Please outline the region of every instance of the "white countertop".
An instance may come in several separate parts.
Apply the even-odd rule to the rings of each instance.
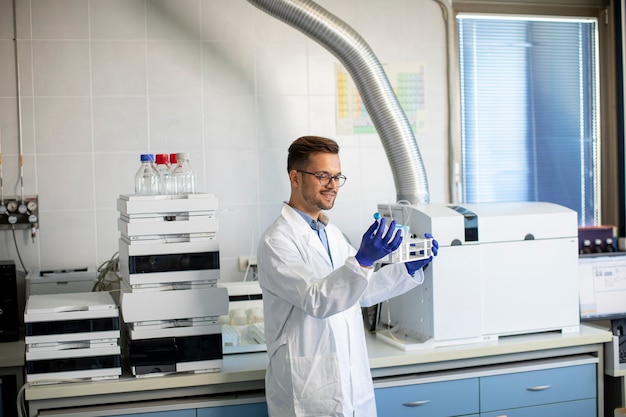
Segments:
[[[567,333],[554,332],[504,337],[492,342],[460,345],[409,351],[402,350],[376,339],[374,335],[368,334],[367,339],[371,367],[373,371],[394,367],[479,358],[509,354],[605,343],[612,340],[611,331],[591,325],[581,325],[579,332]],[[138,378],[130,376],[124,376],[119,379],[89,382],[77,382],[28,386],[25,391],[25,398],[29,401],[86,396],[169,389],[178,389],[182,387],[198,387],[217,384],[260,382],[264,380],[268,359],[266,352],[234,354],[224,356],[223,369],[219,372],[192,374],[175,374],[159,377],[148,377]]]
[[[495,341],[433,348],[420,350],[403,351],[371,336],[368,340],[368,351],[370,359],[370,365],[372,369],[396,366],[404,366],[408,364],[416,364],[458,360],[541,350],[600,343],[604,343],[612,340],[612,334],[608,329],[586,324],[581,324],[579,332],[566,333],[556,332],[550,332],[502,337]]]

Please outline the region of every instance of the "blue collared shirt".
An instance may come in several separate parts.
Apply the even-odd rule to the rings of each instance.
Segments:
[[[312,217],[305,213],[295,208],[294,209],[295,211],[301,215],[301,216],[313,230],[317,232],[318,236],[327,252],[332,265],[333,264],[332,257],[330,252],[328,240],[327,235],[325,228],[328,223],[326,219],[326,216],[322,215],[320,216],[320,220],[313,219]]]

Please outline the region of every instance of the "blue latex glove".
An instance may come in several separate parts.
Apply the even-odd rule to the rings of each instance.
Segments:
[[[385,229],[386,219],[383,217],[380,222],[376,221],[371,225],[363,236],[360,247],[355,256],[360,265],[366,267],[371,267],[373,263],[394,251],[398,248],[402,241],[402,234],[400,230],[396,230],[396,222],[394,219],[385,233]]]
[[[414,275],[415,272],[429,264],[433,259],[433,255],[428,258],[414,261],[405,263],[407,270],[410,275]],[[438,244],[437,240],[433,239],[432,244],[432,252],[434,256],[437,256],[439,244]],[[433,238],[432,234],[426,233],[424,238]]]

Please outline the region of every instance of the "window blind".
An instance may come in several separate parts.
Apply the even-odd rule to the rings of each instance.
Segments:
[[[457,15],[461,101],[461,135],[464,203],[527,201],[545,201],[560,204],[577,211],[580,225],[593,225],[598,214],[599,172],[597,90],[597,34],[596,21],[592,19],[560,19],[529,17]]]

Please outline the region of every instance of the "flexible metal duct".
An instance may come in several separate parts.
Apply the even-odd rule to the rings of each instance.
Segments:
[[[382,66],[369,46],[361,36],[347,24],[311,0],[247,0],[252,4],[270,15],[292,26],[316,41],[327,49],[341,62],[352,77],[381,140],[391,167],[394,179],[398,201],[407,201],[412,204],[429,204],[429,194],[426,174],[416,140],[408,120],[395,95]]]

